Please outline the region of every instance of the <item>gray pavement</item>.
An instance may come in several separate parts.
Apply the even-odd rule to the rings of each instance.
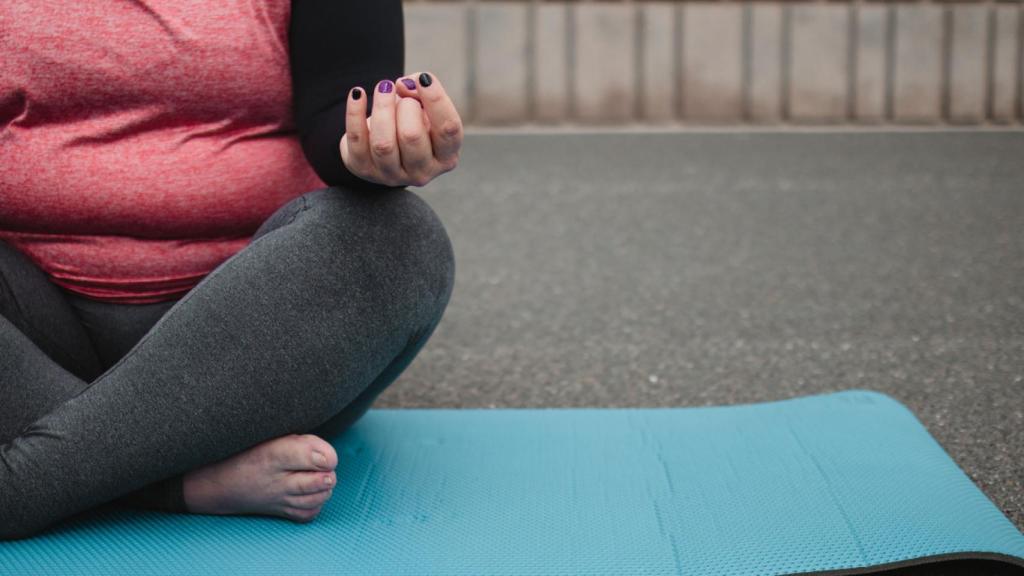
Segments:
[[[624,134],[467,134],[459,168],[420,190],[447,224],[456,251],[457,283],[445,320],[414,364],[380,398],[374,407],[562,407],[691,406],[756,402],[855,388],[884,391],[909,406],[966,472],[1019,527],[1024,527],[1024,132],[730,133]]]

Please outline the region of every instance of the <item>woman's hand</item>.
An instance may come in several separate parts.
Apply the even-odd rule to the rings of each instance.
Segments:
[[[424,186],[439,175],[452,170],[457,166],[463,135],[463,125],[454,105],[436,77],[425,72],[399,78],[397,82],[382,80],[376,85],[373,97],[373,114],[367,119],[366,114],[368,95],[364,93],[359,99],[353,97],[358,87],[349,92],[346,112],[346,133],[342,136],[339,147],[343,163],[354,174],[365,180],[390,186]]]

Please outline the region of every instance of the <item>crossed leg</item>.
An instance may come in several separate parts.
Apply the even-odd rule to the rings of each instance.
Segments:
[[[9,410],[3,403],[0,454],[0,539],[29,536],[70,515],[123,496],[151,484],[223,460],[271,439],[293,434],[342,430],[361,416],[376,397],[408,365],[436,327],[451,295],[455,266],[449,240],[434,212],[417,196],[404,188],[368,194],[330,187],[305,194],[282,207],[261,226],[250,245],[221,265],[163,315],[136,345],[116,363],[84,387],[60,362],[39,362],[46,354],[9,319],[0,318],[0,345],[15,352],[0,359],[0,399],[15,398],[42,383],[54,392]],[[44,367],[34,372],[25,370],[25,362]],[[31,375],[14,382],[9,374]]]

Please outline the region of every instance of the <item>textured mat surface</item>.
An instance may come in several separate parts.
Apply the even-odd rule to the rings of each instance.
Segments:
[[[725,131],[688,129],[675,133],[468,134],[459,168],[428,184],[423,193],[448,227],[459,267],[453,298],[435,335],[401,378],[374,405],[380,408],[487,408],[707,406],[762,402],[865,387],[888,394],[906,404],[981,489],[1024,531],[1024,195],[1024,130],[907,130],[886,132],[838,127],[834,133],[800,129]]]
[[[339,486],[317,522],[303,526],[272,518],[187,516],[104,508],[77,518],[30,540],[0,543],[0,574],[229,574],[674,575],[750,575],[825,572],[897,565],[922,560],[980,558],[1013,572],[1024,565],[1024,537],[961,471],[907,409],[887,396],[867,391],[850,391],[763,404],[694,408],[464,410],[445,409],[372,410],[334,443],[340,455]]]

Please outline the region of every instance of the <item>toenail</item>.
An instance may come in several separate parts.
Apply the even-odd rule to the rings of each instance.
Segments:
[[[324,485],[326,486],[330,486],[333,482],[331,476],[325,476],[324,479]]]
[[[316,465],[320,466],[324,466],[328,463],[325,455],[317,451],[313,451],[313,458]]]

